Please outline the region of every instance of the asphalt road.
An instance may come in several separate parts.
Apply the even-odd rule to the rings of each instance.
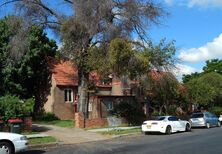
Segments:
[[[169,135],[156,134],[146,135],[142,135],[122,137],[116,138],[112,140],[103,141],[87,143],[75,145],[63,145],[56,147],[49,148],[36,150],[34,149],[21,154],[218,154],[222,153],[222,127],[218,128],[204,129],[193,129],[192,132],[177,133]]]

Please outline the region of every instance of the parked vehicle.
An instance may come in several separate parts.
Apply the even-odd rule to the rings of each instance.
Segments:
[[[26,136],[18,134],[12,133],[0,132],[0,153],[3,154],[1,153],[8,154],[12,154],[23,151],[27,149],[28,141]]]
[[[222,125],[222,115],[220,115],[219,117],[219,121],[221,122]]]
[[[192,114],[190,119],[191,127],[204,127],[209,128],[213,126],[217,126],[220,127],[221,125],[221,124],[218,117],[212,113],[208,112],[196,112],[198,113],[194,113]]]
[[[174,116],[161,116],[156,119],[157,120],[152,120],[144,121],[142,125],[142,132],[144,132],[146,134],[150,132],[157,132],[169,134],[176,132],[185,131],[189,131],[191,130],[191,126],[189,122],[184,120],[181,120]]]

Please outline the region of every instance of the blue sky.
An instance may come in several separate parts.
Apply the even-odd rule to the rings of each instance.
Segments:
[[[174,71],[178,78],[180,78],[182,74],[189,74],[196,71],[200,72],[205,64],[205,61],[214,58],[222,59],[222,0],[157,0],[154,2],[158,1],[161,2],[164,7],[166,11],[170,13],[170,16],[163,19],[161,19],[161,25],[157,26],[152,26],[148,31],[149,35],[156,44],[160,39],[165,38],[169,41],[173,40],[177,41],[176,42],[177,51],[176,56],[182,61],[176,65],[178,69],[174,70]],[[0,9],[0,17],[7,15],[8,13],[12,11],[12,7],[5,7]],[[50,37],[54,36],[49,32]],[[61,7],[61,1],[58,5]]]
[[[176,55],[181,60],[181,64],[177,64],[178,69],[174,71],[179,78],[183,74],[188,74],[195,71],[200,72],[205,64],[205,61],[211,59],[215,58],[222,59],[222,0],[162,0],[164,8],[170,13],[170,16],[162,21],[162,25],[156,27],[152,27],[149,33],[150,37],[156,42],[162,38],[166,37],[169,40],[176,40],[176,45],[178,49]]]

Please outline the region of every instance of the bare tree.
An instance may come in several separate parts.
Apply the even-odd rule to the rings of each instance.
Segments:
[[[86,91],[89,79],[88,76],[90,70],[86,64],[89,49],[94,46],[108,45],[111,40],[115,38],[125,38],[134,42],[135,37],[142,46],[148,41],[147,29],[153,24],[159,24],[159,19],[167,14],[162,8],[160,4],[154,3],[154,0],[81,0],[60,0],[56,1],[38,0],[4,0],[0,5],[1,8],[13,2],[17,11],[16,13],[24,17],[27,21],[44,26],[47,28],[51,28],[60,32],[64,47],[64,51],[68,57],[77,63],[79,74],[79,93],[80,97],[79,102],[79,112],[86,112]],[[67,8],[72,7],[72,12],[68,16],[66,11],[59,11],[64,4]]]

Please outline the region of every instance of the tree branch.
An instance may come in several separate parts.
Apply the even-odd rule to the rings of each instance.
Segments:
[[[9,0],[11,1],[7,1],[0,5],[0,7],[1,7],[8,4],[20,1],[23,1],[21,0]]]
[[[64,0],[64,2],[66,2],[70,4],[72,4],[74,3],[70,0]]]

